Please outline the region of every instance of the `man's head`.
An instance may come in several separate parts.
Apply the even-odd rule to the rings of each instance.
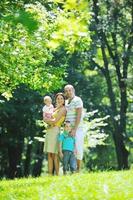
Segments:
[[[50,96],[45,96],[44,99],[44,104],[48,106],[50,106],[52,102],[52,100]]]
[[[71,85],[66,85],[64,88],[65,96],[68,98],[73,98],[75,95],[75,90],[73,86]]]
[[[72,126],[70,122],[71,121],[65,121],[64,124],[64,131],[71,132],[72,128]]]

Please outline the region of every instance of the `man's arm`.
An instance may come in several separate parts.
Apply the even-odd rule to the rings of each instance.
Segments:
[[[71,135],[74,136],[75,136],[78,126],[81,120],[82,113],[82,109],[84,108],[76,108],[76,114],[77,112],[75,123],[73,128],[71,132]]]
[[[74,139],[74,154],[77,155],[77,148],[75,138]]]

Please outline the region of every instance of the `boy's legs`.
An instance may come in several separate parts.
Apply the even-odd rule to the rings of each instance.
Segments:
[[[68,164],[69,164],[70,157],[70,153],[72,152],[65,150],[63,152],[63,173],[66,174],[66,172],[67,172],[69,168]]]
[[[75,172],[77,168],[77,163],[76,158],[73,152],[71,152],[70,161],[69,160],[70,164],[69,162],[70,166],[70,169],[73,174],[74,170]]]

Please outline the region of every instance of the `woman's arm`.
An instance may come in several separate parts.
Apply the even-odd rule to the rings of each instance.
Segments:
[[[50,125],[52,125],[52,124],[50,120],[50,119],[45,116],[45,113],[43,113],[43,121]]]

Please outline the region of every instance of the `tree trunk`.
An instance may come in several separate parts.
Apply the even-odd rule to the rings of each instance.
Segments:
[[[124,140],[124,134],[126,130],[126,107],[127,109],[126,97],[125,95],[121,95],[121,108],[120,119],[115,119],[116,116],[117,118],[118,113],[116,109],[115,97],[114,94],[113,90],[109,73],[108,69],[106,69],[105,76],[108,88],[108,94],[110,99],[112,111],[112,120],[114,129],[113,136],[114,141],[115,145],[117,158],[118,164],[118,169],[127,169],[128,167],[128,157],[129,153],[125,147]]]
[[[38,161],[34,164],[34,166],[33,170],[32,175],[36,177],[39,176],[40,176],[42,168],[42,166],[44,155],[43,151],[44,145],[43,143],[40,143],[38,146],[36,154],[37,158],[36,160]]]
[[[127,169],[128,167],[128,152],[125,147],[123,134],[126,130],[126,117],[127,103],[126,97],[127,99],[126,92],[126,86],[122,81],[120,86],[121,86],[120,90],[121,94],[121,102],[120,115],[120,119],[116,120],[117,116],[119,116],[119,111],[118,113],[117,108],[115,100],[115,95],[113,89],[112,81],[110,75],[110,73],[108,67],[108,61],[105,50],[104,46],[102,43],[101,48],[103,57],[104,65],[104,75],[106,79],[108,90],[108,94],[110,99],[112,112],[111,114],[112,116],[112,120],[114,128],[113,138],[115,143],[116,152],[118,164],[118,169]],[[120,80],[120,77],[117,78]]]
[[[128,169],[128,156],[129,154],[125,147],[124,141],[123,138],[122,132],[120,132],[118,125],[114,125],[114,128],[113,137],[115,145],[117,158],[118,163],[118,167],[119,171],[121,169]]]
[[[30,173],[30,169],[29,171],[30,167],[31,155],[32,148],[32,144],[31,144],[27,146],[26,157],[25,163],[24,166],[24,176],[28,176]]]
[[[12,179],[16,177],[21,177],[21,164],[20,166],[21,161],[21,157],[22,149],[20,145],[10,145],[9,143],[8,148],[9,163],[9,167],[8,178],[11,178]]]

